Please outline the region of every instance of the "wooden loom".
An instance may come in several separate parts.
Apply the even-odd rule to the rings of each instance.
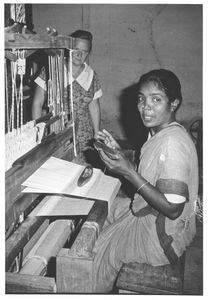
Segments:
[[[107,213],[107,202],[103,201],[95,202],[87,216],[80,216],[79,218],[69,215],[62,217],[52,217],[33,216],[31,213],[37,205],[46,198],[44,194],[23,194],[21,191],[21,184],[43,164],[48,158],[52,156],[70,161],[74,158],[73,127],[70,123],[68,127],[58,132],[54,132],[46,137],[43,141],[15,161],[10,169],[6,171],[5,178],[6,187],[5,204],[6,222],[5,226],[6,236],[5,248],[6,248],[5,258],[6,262],[6,293],[82,293],[92,292],[92,284],[91,275],[93,258],[92,249],[105,220]],[[25,34],[5,34],[5,49],[27,49],[32,52],[36,49],[68,49],[73,48],[73,41],[71,38],[62,36],[44,36]],[[34,248],[34,244],[36,248],[30,261],[26,261],[23,269],[22,262]],[[28,275],[27,268],[34,271]],[[50,270],[52,264],[53,271]],[[48,121],[50,125],[51,119]]]

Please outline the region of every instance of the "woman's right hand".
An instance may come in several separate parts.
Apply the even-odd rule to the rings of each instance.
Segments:
[[[107,130],[103,129],[102,131],[98,131],[97,135],[97,139],[101,140],[109,147],[114,149],[118,149],[118,150],[122,148],[120,146],[113,137]]]

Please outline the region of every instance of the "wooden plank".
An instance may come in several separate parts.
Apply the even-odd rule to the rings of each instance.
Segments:
[[[72,220],[67,220],[61,219],[63,220],[57,220],[51,223],[32,249],[31,250],[23,263],[22,269],[18,272],[22,274],[39,275],[43,274],[51,257],[55,257],[60,250],[65,244],[69,238],[72,230]]]
[[[35,245],[40,238],[41,236],[46,230],[49,225],[49,219],[45,219],[44,221],[37,230],[34,234],[30,239],[26,245],[24,246],[22,256],[22,260],[23,262],[25,258],[31,250]]]
[[[61,293],[89,293],[93,292],[93,287],[92,270],[94,255],[92,251],[96,240],[106,218],[108,210],[107,202],[101,201],[99,202],[95,202],[90,212],[79,233],[70,249],[63,249],[58,253],[56,262],[57,264],[56,272],[57,286],[57,291]]]
[[[91,210],[88,215],[87,219],[85,220],[88,222],[95,222],[99,225],[99,229],[101,230],[108,213],[108,207],[106,202],[104,201],[99,201],[94,204]]]
[[[61,48],[72,49],[73,47],[74,42],[74,38],[67,36],[60,35],[56,36],[43,35],[33,34],[27,34],[9,33],[5,33],[5,49],[42,49],[46,48],[55,49]]]
[[[58,293],[93,293],[92,267],[94,256],[88,257],[68,257],[68,249],[61,249],[57,258],[57,268],[56,266],[58,276],[56,278],[57,290]],[[60,277],[59,275],[64,275]]]
[[[44,222],[45,218],[43,217],[36,217],[30,218],[28,217],[20,226],[7,240],[5,244],[5,248],[6,266],[6,270],[7,272],[9,268],[14,259],[27,243],[42,223]]]
[[[25,218],[30,212],[44,197],[44,195],[30,194],[24,194],[19,197],[16,200],[13,205],[8,208],[5,212],[5,223],[6,239],[15,231],[16,227],[17,223],[18,225],[20,215],[23,214]]]
[[[150,294],[182,294],[183,283],[184,271],[184,261],[186,257],[182,256],[176,265],[153,266],[145,264],[133,262],[124,264],[119,274],[116,286],[120,289],[134,291],[139,293]]]
[[[61,132],[56,135],[50,136],[26,154],[24,155],[15,162],[14,161],[13,167],[6,172],[5,179],[5,198],[6,212],[10,208],[20,194],[21,192],[21,186],[22,182],[26,179],[44,163],[53,153],[57,151],[59,147],[64,147],[65,144],[68,150],[69,145],[69,141],[72,136],[72,126]]]
[[[96,201],[93,206],[89,213],[87,218],[82,227],[77,237],[69,251],[68,255],[73,256],[81,256],[86,257],[90,256],[96,240],[107,216],[108,211],[108,207],[107,202],[103,201]]]
[[[53,156],[59,158],[61,158],[68,161],[72,161],[74,157],[74,151],[73,144],[72,140],[67,140],[69,141],[65,141],[67,142],[63,144],[60,144],[59,148],[53,153]]]
[[[12,273],[7,272],[6,275],[6,294],[29,293],[35,293],[39,294],[46,293],[56,293],[56,285],[55,280],[54,278],[39,276],[26,275],[22,274]]]

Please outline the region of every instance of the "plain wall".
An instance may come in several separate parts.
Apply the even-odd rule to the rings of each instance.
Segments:
[[[112,132],[117,139],[129,139],[132,143],[141,138],[143,128],[141,123],[136,121],[137,113],[134,105],[135,93],[134,86],[142,74],[154,68],[168,68],[177,74],[181,82],[183,98],[183,103],[176,116],[180,122],[187,123],[194,118],[202,116],[202,5],[162,4],[33,4],[33,19],[34,27],[37,33],[44,33],[46,27],[51,26],[57,29],[59,34],[69,34],[75,30],[81,28],[92,31],[93,37],[93,48],[90,58],[90,63],[99,75],[102,83],[103,95],[101,101],[102,127]]]

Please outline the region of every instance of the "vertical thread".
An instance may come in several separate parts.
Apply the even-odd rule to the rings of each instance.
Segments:
[[[71,108],[72,123],[73,129],[73,139],[74,149],[74,153],[75,157],[77,156],[76,145],[75,127],[74,116],[73,98],[73,91],[72,74],[72,51],[74,51],[70,49],[70,73],[69,71],[70,79],[69,77],[70,81],[70,92]]]

